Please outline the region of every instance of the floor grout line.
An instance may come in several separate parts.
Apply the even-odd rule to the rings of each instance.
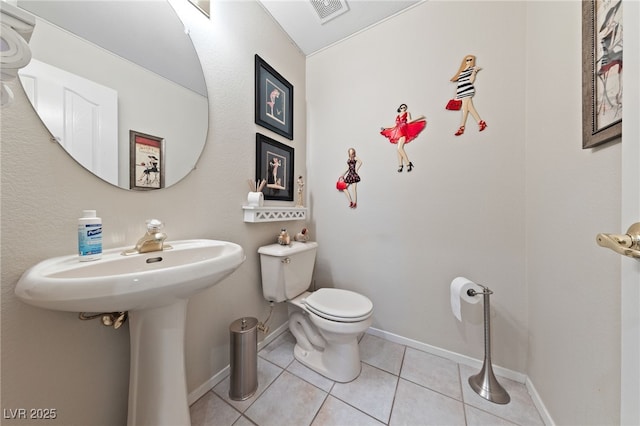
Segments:
[[[375,365],[366,361],[361,361],[363,365],[366,365],[378,371],[392,376],[395,380],[389,411],[386,421],[382,421],[377,417],[368,412],[364,409],[353,404],[353,401],[346,400],[339,396],[332,393],[336,386],[337,382],[333,381],[327,384],[328,391],[311,381],[313,377],[306,377],[296,374],[295,370],[288,370],[294,366],[295,360],[292,353],[289,361],[287,357],[279,358],[286,366],[284,367],[267,358],[277,347],[269,346],[276,343],[276,338],[256,354],[260,359],[279,369],[277,373],[260,393],[251,402],[243,411],[241,411],[212,389],[207,392],[211,392],[214,397],[218,398],[240,415],[231,424],[241,424],[240,421],[249,423],[259,425],[255,420],[245,415],[255,403],[261,398],[266,395],[276,382],[283,377],[285,371],[292,376],[312,386],[324,394],[323,399],[316,411],[313,415],[308,425],[295,425],[298,426],[309,426],[318,419],[324,408],[329,404],[330,398],[333,398],[364,416],[382,424],[389,425],[399,402],[397,398],[401,380],[448,399],[459,403],[462,408],[462,416],[463,424],[466,425],[473,420],[469,418],[469,409],[478,410],[473,413],[481,412],[494,418],[514,424],[519,424],[512,419],[506,418],[498,412],[495,413],[487,410],[481,403],[472,404],[470,400],[466,402],[462,364],[454,361],[457,374],[457,383],[460,393],[460,399],[447,394],[432,387],[427,384],[408,378],[402,376],[404,370],[407,366],[407,346],[400,343],[396,343],[390,342],[390,344],[401,346],[400,364],[397,374],[389,371],[380,365]],[[204,424],[199,426],[205,426],[211,424],[219,424],[213,419],[207,419]],[[291,345],[290,340],[283,340],[276,344],[283,345]],[[397,357],[395,361],[385,363],[397,366]],[[540,415],[532,401],[533,409]],[[426,352],[420,351],[430,356],[437,356]],[[270,351],[262,353],[265,349],[270,347]],[[387,353],[392,353],[398,349],[395,348]],[[371,336],[376,339],[381,339],[376,336]],[[277,353],[276,358],[282,355]],[[414,372],[416,367],[411,368]],[[191,406],[195,406],[198,401]],[[474,418],[478,415],[474,413]],[[383,362],[378,364],[386,364]],[[415,357],[413,362],[416,362]]]

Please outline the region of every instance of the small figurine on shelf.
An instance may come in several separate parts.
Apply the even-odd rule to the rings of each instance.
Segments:
[[[297,180],[298,189],[297,190],[297,202],[296,207],[304,207],[303,204],[303,193],[304,183],[302,175],[300,175]]]
[[[290,237],[285,228],[282,228],[280,234],[279,234],[277,239],[277,243],[281,245],[289,245],[290,243]]]
[[[295,241],[302,242],[307,242],[309,239],[309,235],[308,230],[307,228],[303,228],[300,232],[295,235]]]

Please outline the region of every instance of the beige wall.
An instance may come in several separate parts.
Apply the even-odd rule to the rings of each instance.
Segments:
[[[257,247],[270,241],[281,224],[243,224],[241,206],[246,196],[246,179],[254,174],[254,139],[256,130],[286,142],[253,123],[253,55],[257,52],[296,86],[295,140],[297,172],[307,175],[312,229],[320,244],[315,284],[355,289],[375,301],[375,328],[471,357],[482,358],[482,318],[479,304],[464,311],[465,321],[458,324],[448,308],[448,285],[459,274],[492,287],[494,364],[527,374],[557,424],[617,424],[619,417],[619,293],[613,289],[619,280],[619,258],[604,256],[593,240],[596,232],[620,230],[620,144],[593,150],[581,150],[580,2],[428,2],[305,60],[255,2],[213,2],[212,22],[204,22],[197,14],[186,14],[207,78],[211,109],[208,142],[197,169],[177,186],[155,193],[130,193],[102,183],[71,162],[61,148],[51,142],[19,90],[15,104],[2,113],[2,408],[50,407],[59,409],[57,424],[121,424],[125,423],[128,370],[128,330],[113,331],[91,322],[79,322],[74,314],[49,312],[24,305],[15,299],[12,291],[22,271],[39,260],[75,251],[75,219],[84,208],[97,208],[105,223],[106,248],[130,244],[142,233],[144,220],[155,215],[166,221],[170,238],[222,238],[243,244],[248,256],[244,265],[227,280],[190,302],[187,335],[187,374],[191,392],[228,364],[228,324],[240,315],[265,316],[266,308],[260,292]],[[443,110],[455,87],[449,81],[463,55],[476,53],[480,67],[475,104],[490,127],[480,134],[470,118],[465,136],[454,138],[460,114]],[[397,105],[405,101],[414,115],[425,114],[430,124],[420,137],[406,148],[416,167],[411,173],[396,174],[395,148],[378,134],[380,126],[391,126]],[[334,189],[352,145],[363,160],[357,210],[348,209],[345,197]],[[279,309],[275,324],[283,323],[285,313]]]
[[[138,193],[128,192],[103,183],[74,163],[59,146],[50,142],[48,134],[35,115],[19,87],[13,86],[17,101],[2,113],[2,408],[57,408],[58,418],[48,424],[116,425],[126,423],[129,357],[128,326],[116,331],[104,327],[96,321],[80,322],[75,313],[60,313],[27,306],[14,298],[13,289],[22,272],[40,260],[77,251],[76,220],[82,209],[95,208],[104,221],[104,248],[132,245],[144,231],[146,218],[157,217],[164,221],[170,239],[207,238],[230,240],[243,245],[248,259],[232,276],[190,301],[186,338],[187,386],[191,393],[229,363],[229,323],[241,316],[254,316],[264,319],[268,311],[260,289],[257,247],[273,241],[281,226],[298,227],[301,223],[248,224],[243,222],[242,204],[246,202],[247,180],[255,175],[255,132],[260,132],[296,148],[296,172],[305,175],[305,141],[306,127],[304,58],[257,3],[217,1],[212,5],[212,20],[208,21],[194,8],[185,9],[181,16],[187,24],[204,68],[210,99],[210,119],[207,145],[196,169],[184,180],[173,187],[158,192]],[[294,141],[289,141],[254,124],[254,57],[256,53],[278,70],[295,88]],[[284,322],[285,310],[278,309],[272,329]]]
[[[620,182],[620,143],[593,150],[581,150],[581,2],[453,2],[431,1],[307,59],[308,136],[311,207],[320,245],[316,284],[355,289],[372,298],[375,308],[374,327],[470,357],[482,358],[482,334],[480,308],[467,309],[464,323],[458,323],[451,313],[448,301],[449,282],[459,274],[488,285],[495,293],[492,297],[493,360],[496,365],[527,374],[553,419],[560,424],[614,424],[619,421],[620,350],[619,327],[619,258],[608,256],[595,243],[595,235],[603,229],[619,230]],[[481,135],[470,117],[465,135],[455,138],[459,114],[443,110],[455,87],[449,81],[464,54],[477,54],[479,67],[474,104],[489,126]],[[406,147],[415,171],[398,174],[394,147],[378,134],[379,127],[392,125],[396,107],[404,101],[414,115],[427,115],[427,130]],[[363,162],[357,210],[349,210],[344,196],[335,190],[335,180],[346,169],[347,148],[354,146]]]
[[[627,229],[620,224],[621,184],[620,168],[621,144],[617,143],[592,150],[581,150],[581,5],[579,1],[553,3],[529,2],[527,8],[527,60],[528,80],[525,110],[527,115],[526,168],[527,281],[529,305],[529,354],[527,371],[557,424],[611,425],[619,424],[620,370],[620,258],[595,244],[595,235],[600,232],[617,232]]]
[[[482,305],[464,311],[468,320],[461,323],[452,315],[449,300],[449,285],[456,276],[464,276],[490,287],[495,293],[491,302],[496,314],[493,323],[495,364],[523,373],[526,367],[527,325],[524,242],[525,226],[525,144],[526,118],[523,113],[525,53],[525,2],[426,2],[336,46],[307,58],[307,77],[309,165],[311,205],[319,242],[317,284],[344,287],[360,291],[371,298],[376,308],[373,327],[476,358],[483,358]],[[454,137],[462,113],[444,110],[446,103],[455,93],[456,85],[450,81],[466,54],[476,54],[479,68],[474,104],[489,126],[482,134],[470,115],[465,135]],[[429,124],[421,135],[405,147],[415,169],[410,173],[397,171],[396,147],[379,134],[380,126],[391,127],[399,104],[406,103],[413,116],[425,115]],[[347,148],[354,147],[362,161],[357,210],[349,209],[345,196],[334,189],[337,178],[346,168]]]

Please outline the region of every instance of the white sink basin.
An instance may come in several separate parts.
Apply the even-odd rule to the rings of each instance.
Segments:
[[[128,426],[171,426],[191,424],[187,397],[186,374],[184,359],[184,342],[187,306],[190,296],[216,284],[237,269],[246,260],[242,246],[224,241],[198,239],[169,242],[170,250],[123,256],[124,248],[103,251],[102,259],[88,262],[80,262],[77,255],[58,257],[40,262],[25,272],[14,289],[18,298],[28,304],[52,310],[78,312],[116,312],[129,311],[129,328],[131,345]]]
[[[214,240],[199,239],[169,242],[173,249],[127,256],[120,255],[125,248],[106,250],[99,261],[80,262],[77,255],[57,257],[40,262],[25,272],[16,286],[16,295],[25,303],[47,309],[74,312],[109,312],[137,310],[167,305],[179,299],[187,299],[196,292],[216,284],[235,270],[246,259],[242,247],[234,243]]]

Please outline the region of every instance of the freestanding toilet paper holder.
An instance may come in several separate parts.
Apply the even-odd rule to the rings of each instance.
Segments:
[[[480,396],[492,402],[500,404],[506,404],[510,402],[510,396],[497,380],[492,369],[491,354],[490,315],[490,295],[494,293],[488,288],[480,284],[476,284],[484,289],[481,293],[473,289],[466,290],[469,296],[483,295],[484,313],[484,362],[481,371],[476,375],[470,376],[468,381],[472,389]]]

